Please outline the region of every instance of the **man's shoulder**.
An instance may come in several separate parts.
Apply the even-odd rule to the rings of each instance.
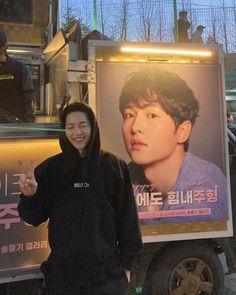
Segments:
[[[211,162],[200,158],[192,154],[187,153],[183,162],[178,178],[177,182],[175,186],[175,190],[181,191],[182,190],[186,190],[184,191],[190,190],[203,189],[203,190],[215,188],[213,187],[218,186],[223,193],[225,193],[227,184],[226,177],[218,166]]]
[[[144,171],[142,166],[137,164],[133,162],[130,162],[128,165],[131,174],[132,180],[134,184],[144,184],[148,183],[147,179],[145,178]]]
[[[185,159],[183,163],[183,169],[185,170],[185,174],[186,172],[190,174],[195,174],[203,177],[219,177],[224,176],[220,168],[215,164],[207,160],[201,158],[197,156],[190,153],[187,153],[185,157]]]
[[[9,63],[17,64],[23,66],[23,63],[15,58],[8,56],[7,61]]]
[[[58,175],[62,175],[61,174],[63,171],[63,154],[61,153],[59,154],[57,154],[50,157],[41,162],[35,169],[35,176],[38,182],[39,181],[47,181],[51,182],[52,180],[55,181],[58,179]]]
[[[112,162],[116,162],[122,160],[119,157],[112,153],[107,151],[102,150],[100,153],[99,157],[103,160],[105,161]]]
[[[39,164],[36,168],[37,170],[54,169],[58,168],[57,166],[62,164],[63,160],[63,153],[59,153],[57,154],[52,156],[46,159]]]
[[[108,168],[108,167],[112,169],[113,171],[117,171],[121,169],[122,170],[127,168],[128,170],[128,166],[126,162],[122,159],[116,155],[110,152],[105,151],[101,151],[99,156],[100,158],[100,163],[102,163],[102,166]]]
[[[200,158],[200,157],[188,152],[187,154],[186,152],[184,163],[190,165],[197,165],[193,167],[197,167],[200,166],[207,167],[211,167],[215,166],[216,168],[216,165],[209,161],[202,158]]]
[[[192,35],[192,39],[199,39],[201,35],[200,36],[199,32],[195,31]]]
[[[20,70],[24,68],[25,66],[22,62],[14,58],[10,57],[8,57],[6,61],[6,65],[7,65],[12,68],[16,69],[20,69]]]

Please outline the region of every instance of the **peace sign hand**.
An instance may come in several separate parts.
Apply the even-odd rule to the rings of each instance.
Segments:
[[[18,182],[22,193],[26,196],[28,197],[32,196],[36,193],[38,184],[36,181],[34,174],[34,166],[32,158],[30,161],[30,165],[29,166],[25,166],[21,160],[18,161],[22,171],[22,175],[20,177],[19,182]]]

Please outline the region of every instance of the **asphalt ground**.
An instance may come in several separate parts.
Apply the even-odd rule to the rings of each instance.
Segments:
[[[220,257],[220,259],[223,265],[224,269],[226,275],[225,276],[224,293],[221,295],[236,295],[236,273],[231,274],[227,275],[228,268],[227,270],[227,268],[224,254],[221,254]]]

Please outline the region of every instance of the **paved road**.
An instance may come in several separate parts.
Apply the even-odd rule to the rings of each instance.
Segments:
[[[224,291],[223,295],[236,295],[236,273],[228,275],[225,275],[225,284]],[[225,271],[226,274],[227,272],[227,267],[225,262],[225,258],[223,254],[219,256],[221,257],[220,258],[222,263]]]
[[[236,274],[230,274],[232,275],[227,275],[225,278],[225,286],[223,295],[236,295]]]

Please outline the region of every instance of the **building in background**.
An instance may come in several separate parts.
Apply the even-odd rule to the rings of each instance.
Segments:
[[[0,0],[0,4],[1,8],[0,13],[0,28],[6,31],[9,40],[9,44],[31,46],[44,46],[47,41],[47,37],[49,33],[48,30],[50,28],[49,21],[53,22],[52,30],[53,28],[53,35],[56,35],[57,27],[58,0],[42,0],[38,1],[28,0],[20,0],[14,1],[4,0]],[[52,7],[52,15],[50,21],[50,8],[49,10],[50,4]]]

